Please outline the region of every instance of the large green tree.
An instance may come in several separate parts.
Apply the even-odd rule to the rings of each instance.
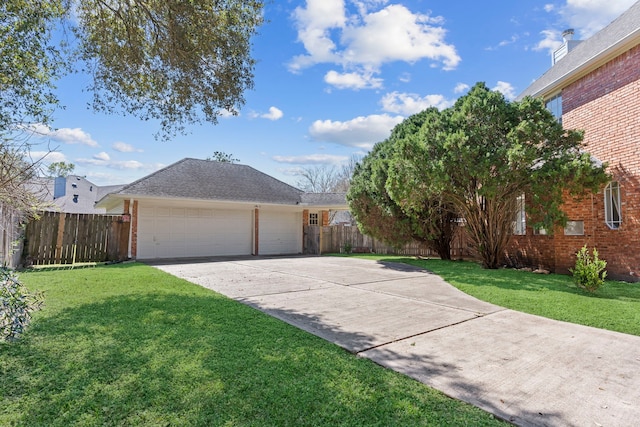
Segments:
[[[414,206],[392,198],[387,189],[389,174],[390,162],[396,158],[398,147],[405,138],[414,138],[424,121],[428,116],[428,112],[423,112],[409,118],[395,128],[388,139],[375,145],[373,149],[355,168],[347,197],[351,210],[362,232],[397,247],[412,241],[421,242],[434,251],[443,259],[451,259],[450,247],[456,228],[455,220],[457,216],[451,206],[444,204],[442,199],[438,196],[429,199],[425,198]]]
[[[183,130],[185,125],[205,120],[215,123],[221,114],[234,113],[244,102],[243,92],[252,87],[255,61],[251,56],[251,39],[263,21],[263,1],[247,0],[6,0],[0,3],[0,130],[6,132],[9,125],[49,121],[51,110],[59,104],[55,94],[55,81],[71,69],[65,64],[76,64],[90,76],[89,90],[94,94],[94,109],[111,113],[117,112],[160,121],[164,137]]]
[[[89,76],[87,89],[93,93],[93,106],[95,110],[136,116],[143,120],[154,119],[160,122],[159,136],[166,138],[185,130],[186,125],[206,121],[216,123],[220,114],[235,113],[244,103],[243,93],[252,87],[255,61],[251,56],[251,39],[263,21],[263,1],[251,0],[3,0],[0,4],[0,148],[1,194],[8,194],[1,201],[12,205],[12,195],[39,170],[38,160],[30,157],[29,124],[51,123],[53,110],[61,106],[55,92],[57,79],[74,69]]]
[[[528,97],[519,102],[508,102],[501,93],[489,90],[482,82],[475,86],[452,107],[442,111],[431,109],[414,138],[405,138],[400,142],[394,158],[390,163],[387,187],[392,199],[414,210],[419,210],[422,204],[437,197],[452,205],[465,221],[467,235],[486,268],[497,268],[503,259],[506,247],[513,233],[513,223],[518,209],[517,198],[525,194],[529,221],[536,227],[552,231],[555,225],[566,223],[567,217],[562,209],[564,193],[580,196],[589,191],[595,191],[607,180],[606,165],[596,164],[584,149],[581,132],[564,129],[545,107],[542,100]]]
[[[60,0],[5,0],[0,3],[0,135],[3,139],[2,143],[7,144],[7,133],[23,124],[36,122],[47,123],[50,119],[50,114],[59,101],[54,93],[55,81],[69,70],[64,60],[65,47],[52,42],[53,32],[65,14],[65,8]]]
[[[109,112],[119,109],[145,119],[151,118],[160,120],[164,134],[169,135],[175,130],[182,131],[185,124],[206,120],[215,123],[220,114],[227,112],[235,113],[244,102],[243,92],[253,86],[253,70],[255,62],[251,55],[251,38],[263,21],[263,2],[254,0],[78,0],[75,10],[78,22],[74,32],[79,42],[79,52],[93,78],[91,89],[94,95],[94,108]]]

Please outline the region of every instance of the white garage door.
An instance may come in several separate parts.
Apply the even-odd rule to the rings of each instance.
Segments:
[[[138,234],[137,259],[236,255],[251,255],[252,239],[252,212],[248,210],[220,210],[196,208],[179,208],[152,206],[140,206],[138,214]]]
[[[259,255],[291,254],[302,253],[302,215],[298,212],[288,213],[276,212],[272,212],[261,210],[259,213]]]

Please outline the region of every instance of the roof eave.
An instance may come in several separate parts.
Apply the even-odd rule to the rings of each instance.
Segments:
[[[537,91],[527,95],[535,98],[542,97],[546,97],[560,91],[565,87],[573,83],[608,62],[622,53],[640,44],[640,27],[614,44],[594,55],[577,67],[566,73]]]

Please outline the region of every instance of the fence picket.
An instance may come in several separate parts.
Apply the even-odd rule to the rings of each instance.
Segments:
[[[39,220],[31,221],[26,225],[23,258],[28,263],[35,265],[69,264],[85,262],[119,261],[127,259],[128,253],[129,223],[123,223],[121,215],[77,214],[54,212],[43,212]]]
[[[368,252],[372,253],[414,256],[437,256],[436,252],[430,249],[420,242],[410,242],[399,248],[395,248],[369,236],[362,234],[358,228],[353,226],[337,225],[333,226],[304,226],[304,254],[336,253],[348,250],[361,253]],[[470,255],[464,233],[459,234],[452,242],[450,254],[454,257],[465,257]]]

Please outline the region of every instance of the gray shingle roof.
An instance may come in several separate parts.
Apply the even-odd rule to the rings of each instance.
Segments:
[[[189,158],[185,158],[177,162],[125,186],[119,191],[111,194],[124,195],[230,201],[283,204],[299,204],[302,191],[257,170],[249,166],[229,163]]]
[[[317,205],[330,206],[336,206],[347,205],[346,197],[346,193],[302,193],[301,196],[301,203],[310,205],[311,206]]]
[[[588,39],[579,44],[518,96],[517,101],[528,95],[536,97],[540,96],[551,90],[562,89],[562,84],[580,70],[587,68],[592,64],[606,58],[607,54],[613,50],[630,42],[629,48],[640,43],[640,0],[629,9],[606,27]]]

